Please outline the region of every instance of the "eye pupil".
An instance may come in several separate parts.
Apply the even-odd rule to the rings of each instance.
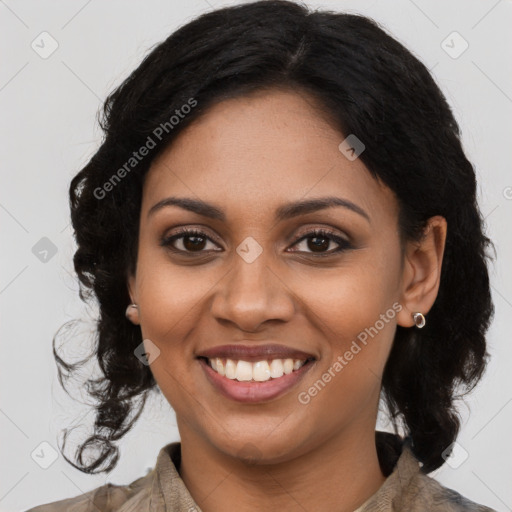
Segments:
[[[315,236],[308,239],[310,240],[314,240],[321,241],[323,242],[313,242],[312,244],[308,243],[308,247],[314,251],[312,252],[317,252],[317,249],[328,249],[330,240],[327,237],[323,236]]]
[[[194,235],[188,235],[183,237],[183,243],[184,247],[188,250],[195,250],[199,249],[200,250],[204,248],[205,240],[205,238],[203,237],[198,236]],[[189,245],[188,241],[189,242],[192,241]]]

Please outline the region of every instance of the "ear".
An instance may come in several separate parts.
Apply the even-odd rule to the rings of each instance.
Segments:
[[[401,288],[401,298],[400,302],[403,308],[397,315],[397,324],[404,327],[411,327],[415,325],[412,314],[418,312],[426,315],[433,305],[437,296],[440,284],[441,271],[447,231],[447,223],[445,218],[441,216],[434,216],[429,219],[421,241],[408,242],[405,251]]]
[[[135,325],[140,325],[139,312],[139,307],[132,307],[129,305],[127,305],[126,312],[126,317]],[[136,294],[134,293],[135,287],[135,277],[133,274],[129,274],[127,281],[128,291],[130,296],[131,304],[138,304]]]

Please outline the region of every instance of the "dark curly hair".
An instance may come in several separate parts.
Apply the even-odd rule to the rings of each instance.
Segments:
[[[87,390],[97,402],[94,434],[78,447],[72,465],[86,473],[107,472],[115,466],[120,452],[115,443],[130,429],[141,413],[149,392],[158,388],[149,367],[133,355],[142,340],[141,328],[125,320],[125,310],[130,301],[126,278],[136,267],[140,210],[144,176],[156,156],[186,127],[216,102],[266,89],[283,88],[303,93],[317,100],[323,112],[344,135],[354,133],[367,147],[360,157],[372,175],[393,190],[400,208],[399,225],[402,241],[420,239],[428,218],[439,214],[447,219],[448,229],[438,297],[429,313],[426,327],[420,330],[398,327],[383,376],[382,395],[396,431],[400,423],[412,439],[414,452],[426,473],[444,464],[442,453],[456,438],[461,424],[454,400],[471,390],[481,377],[488,359],[485,337],[493,312],[487,264],[490,241],[483,232],[483,220],[477,204],[475,173],[462,148],[459,128],[450,107],[426,67],[372,19],[359,15],[311,10],[300,4],[283,0],[267,0],[225,8],[201,15],[155,46],[131,75],[107,97],[98,121],[105,134],[100,147],[70,183],[70,209],[77,247],[73,261],[80,283],[81,300],[97,299],[99,312],[93,353],[101,370],[101,378],[87,380]],[[84,362],[66,363],[56,352],[60,384]],[[85,450],[95,448],[100,453],[88,463],[84,462]],[[134,159],[134,151],[151,144],[146,157]]]

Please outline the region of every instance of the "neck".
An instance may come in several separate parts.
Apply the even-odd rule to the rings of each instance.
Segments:
[[[299,509],[345,512],[353,512],[377,491],[386,479],[380,468],[377,455],[374,429],[364,432],[356,429],[350,436],[345,432],[290,460],[275,464],[249,464],[219,451],[210,443],[188,431],[181,435],[181,446],[182,458],[179,472],[191,495],[204,512],[223,512],[236,504],[237,512],[249,512],[263,510],[295,511]]]

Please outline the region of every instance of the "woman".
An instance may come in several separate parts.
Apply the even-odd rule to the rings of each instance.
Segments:
[[[113,469],[119,456],[115,443],[133,426],[149,392],[160,390],[175,411],[181,441],[163,446],[152,471],[126,486],[104,485],[87,494],[32,509],[36,511],[220,510],[453,511],[490,511],[428,477],[451,453],[460,425],[454,405],[454,390],[471,389],[482,375],[487,358],[485,335],[493,312],[486,264],[488,244],[477,203],[474,169],[461,148],[459,128],[445,99],[424,65],[372,21],[359,15],[314,12],[289,1],[263,1],[209,12],[184,26],[155,48],[105,103],[102,127],[106,134],[100,149],[70,183],[72,221],[78,247],[73,261],[82,286],[100,301],[97,358],[105,377],[88,385],[98,402],[95,434],[81,445],[72,464],[88,474]],[[397,433],[374,432],[381,396]],[[64,372],[76,369],[55,354]],[[93,448],[97,454],[85,464],[84,455]]]

